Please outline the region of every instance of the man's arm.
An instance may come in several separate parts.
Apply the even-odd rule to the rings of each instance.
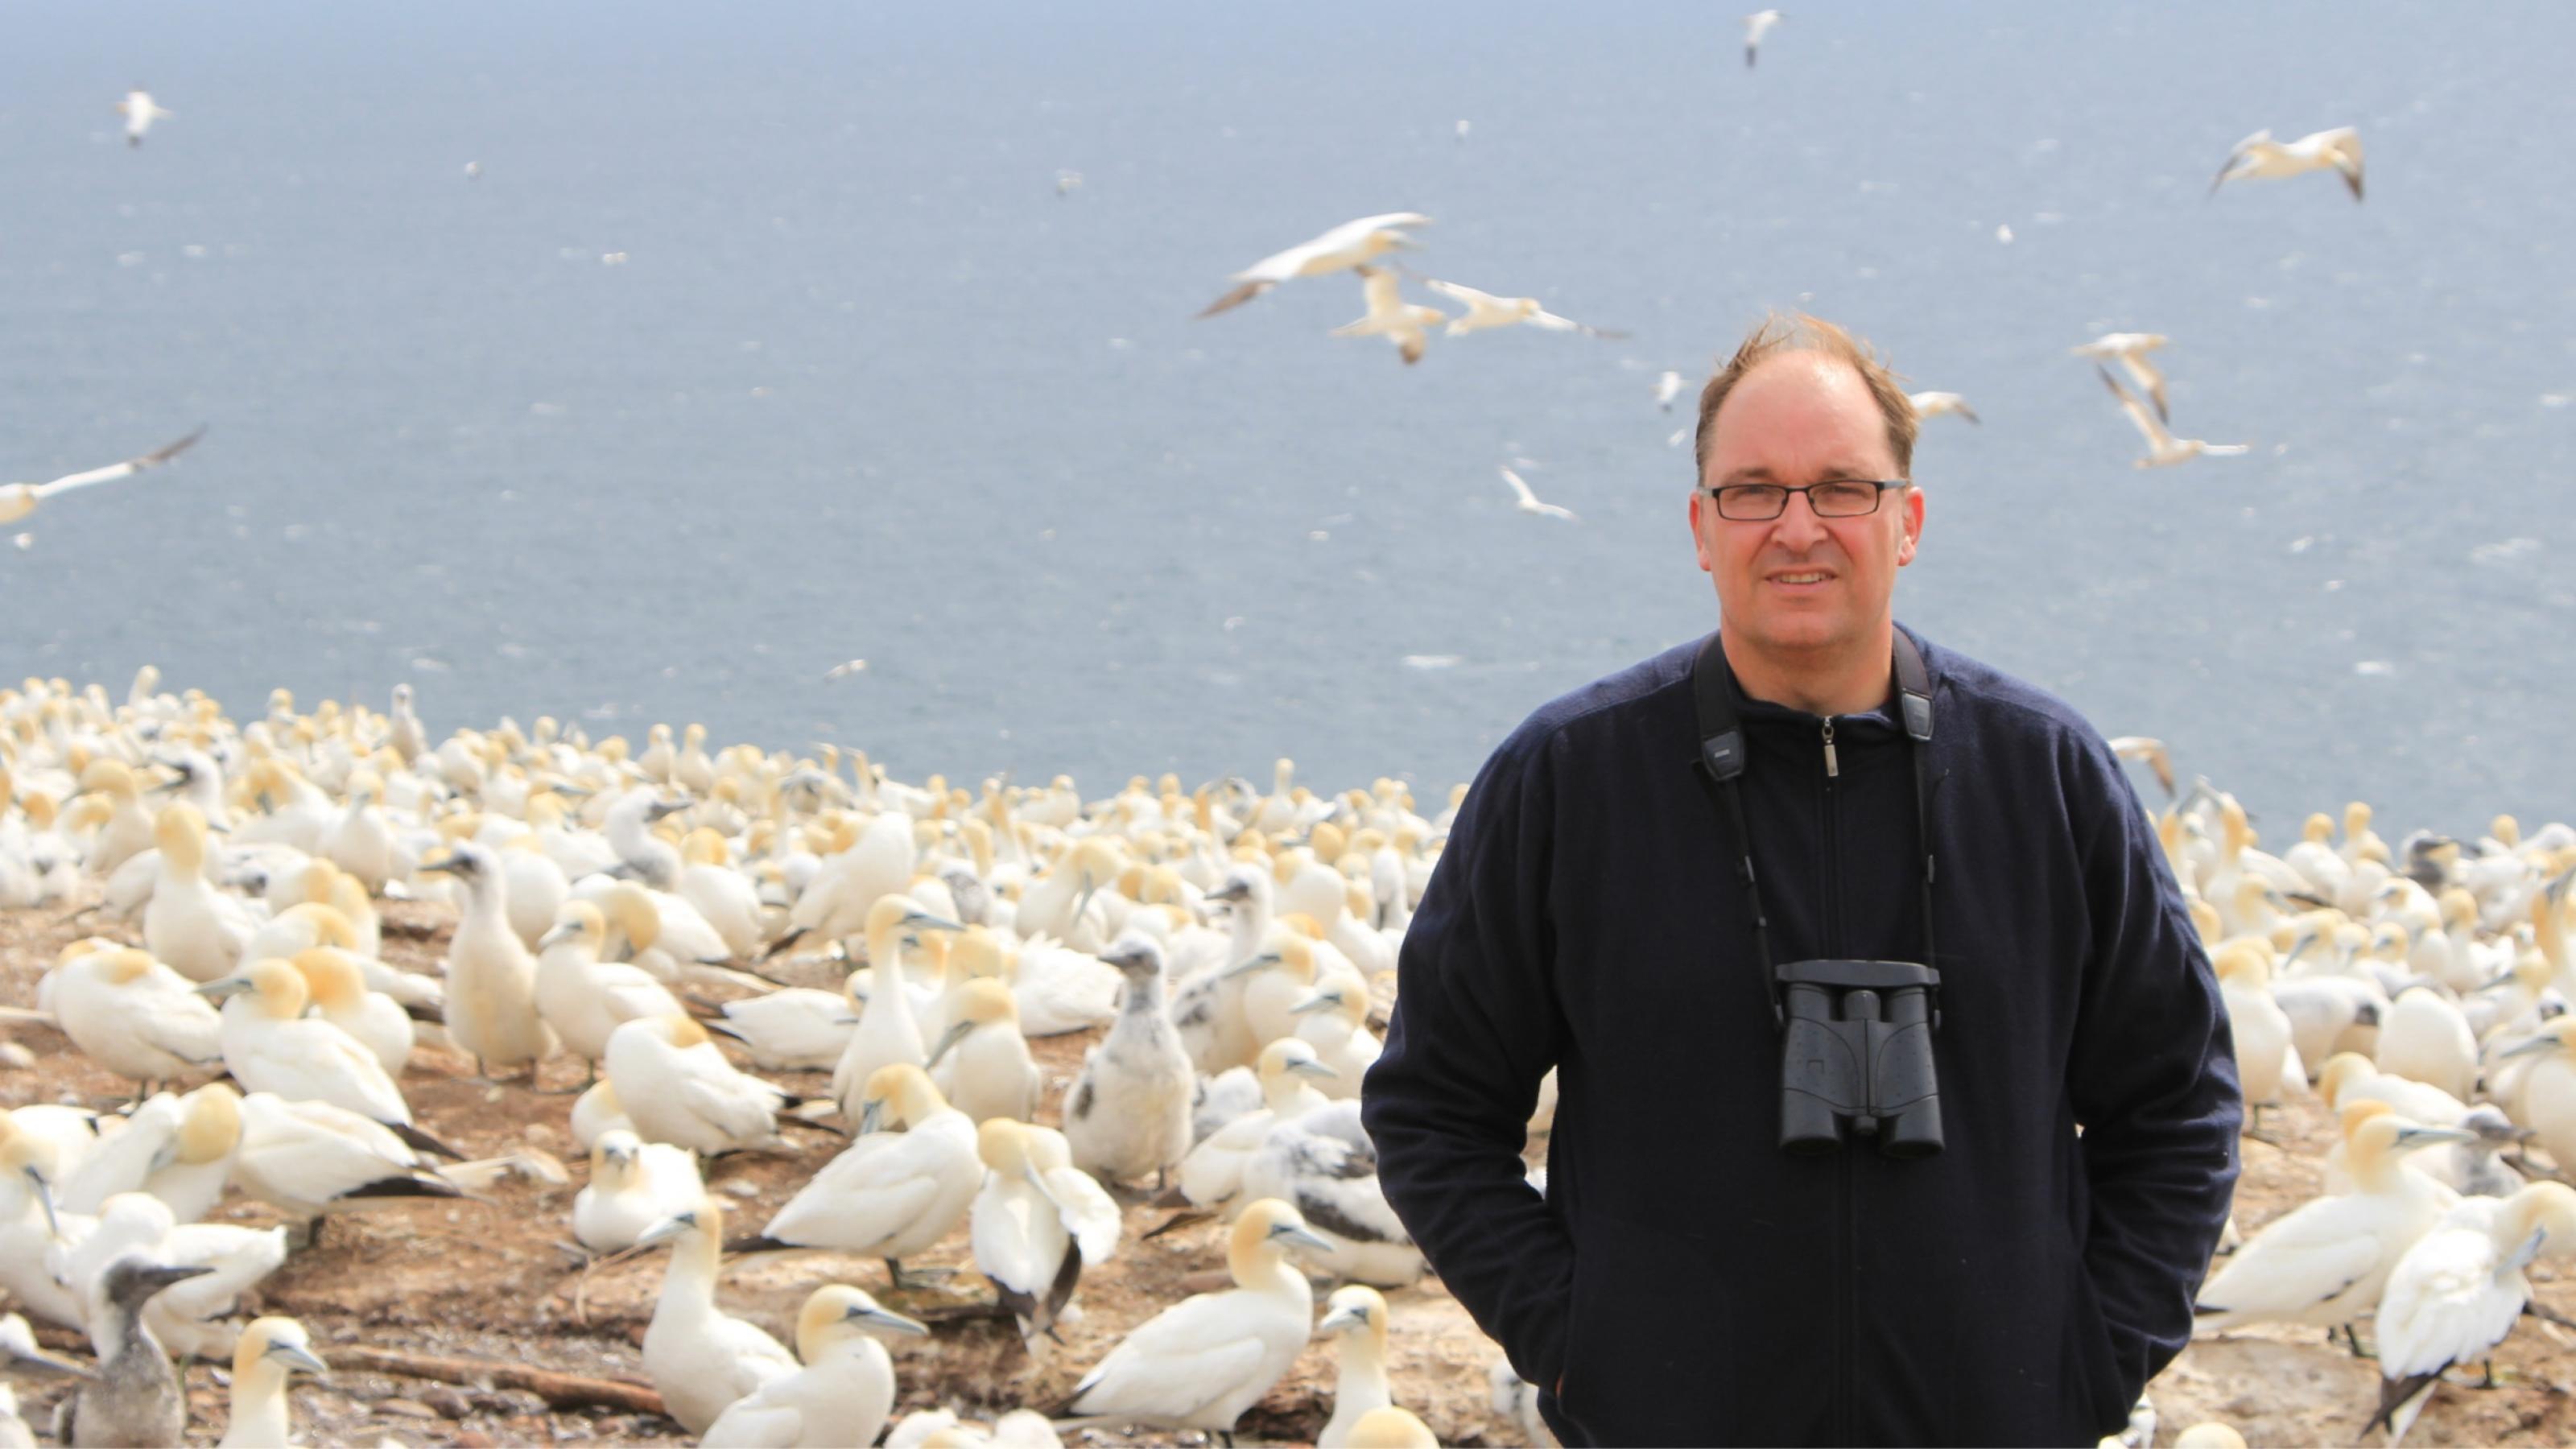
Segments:
[[[2115,1359],[2132,1397],[2183,1348],[2192,1333],[2192,1300],[2226,1220],[2239,1165],[2236,1144],[2243,1106],[2224,1006],[2212,970],[2145,813],[2105,749],[2086,757],[2094,800],[2074,802],[2079,827],[2092,816],[2084,866],[2092,939],[2069,1069],[2069,1085],[2092,1199],[2085,1263],[2111,1329]]]
[[[1363,1117],[1379,1156],[1379,1179],[1389,1201],[1446,1285],[1531,1383],[1554,1385],[1561,1371],[1574,1252],[1554,1213],[1525,1179],[1521,1154],[1539,1083],[1558,1056],[1564,1028],[1550,981],[1551,936],[1547,914],[1550,841],[1542,743],[1534,760],[1505,747],[1486,767],[1465,801],[1399,953],[1399,993],[1382,1054],[1364,1080]]]

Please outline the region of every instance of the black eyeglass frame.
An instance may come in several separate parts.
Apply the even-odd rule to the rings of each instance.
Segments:
[[[1745,483],[1701,486],[1698,491],[1708,496],[1722,518],[1728,521],[1772,521],[1783,515],[1788,506],[1790,494],[1806,494],[1809,510],[1820,518],[1845,518],[1869,516],[1877,512],[1886,491],[1913,486],[1910,480],[1826,479],[1813,484],[1794,486],[1765,483]],[[1865,485],[1873,488],[1869,507],[1856,512],[1828,512],[1817,505],[1814,489],[1852,486]],[[1779,495],[1779,508],[1767,514],[1745,516],[1729,513],[1724,495],[1732,490],[1775,490]]]

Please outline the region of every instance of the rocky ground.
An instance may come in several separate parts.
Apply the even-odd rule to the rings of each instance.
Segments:
[[[662,1276],[662,1253],[583,1270],[565,1250],[571,1201],[585,1170],[564,1129],[579,1072],[556,1062],[538,1091],[468,1082],[468,1061],[424,1050],[402,1082],[424,1128],[476,1158],[534,1146],[564,1158],[574,1181],[558,1187],[512,1178],[478,1201],[394,1206],[332,1220],[318,1247],[296,1253],[267,1285],[258,1309],[300,1317],[323,1349],[354,1344],[528,1365],[641,1384],[639,1345]],[[725,1275],[721,1301],[787,1339],[801,1299],[822,1281],[852,1281],[902,1313],[948,1319],[931,1339],[894,1345],[901,1411],[946,1405],[971,1418],[1055,1402],[1129,1328],[1223,1270],[1220,1230],[1208,1224],[1144,1240],[1167,1212],[1137,1201],[1118,1258],[1082,1279],[1082,1317],[1044,1364],[1032,1361],[1007,1323],[969,1316],[982,1299],[969,1287],[888,1293],[881,1262],[816,1252],[738,1260]],[[2256,1444],[2355,1443],[2376,1399],[2377,1370],[2310,1330],[2257,1329],[2194,1345],[2150,1390],[2162,1418],[2159,1441],[2204,1418],[2228,1421]],[[294,1390],[297,1420],[309,1441],[468,1445],[677,1438],[678,1428],[657,1416],[606,1407],[552,1407],[529,1391],[348,1371]],[[1491,1346],[1437,1282],[1391,1293],[1390,1367],[1398,1398],[1450,1445],[1517,1443],[1486,1397]],[[2528,1319],[2497,1358],[2498,1389],[2444,1388],[2408,1441],[2419,1444],[2556,1444],[2576,1440],[2567,1333]],[[2313,1194],[2330,1124],[2321,1109],[2303,1102],[2277,1120],[2287,1150],[2249,1142],[2237,1218],[2247,1234]],[[106,1105],[125,1091],[47,1028],[10,1026],[33,1065],[0,1065],[0,1105],[62,1100]],[[838,1138],[803,1133],[796,1156],[723,1159],[709,1173],[732,1225],[759,1225],[834,1152]],[[1319,1342],[1240,1426],[1247,1443],[1308,1441],[1329,1413],[1333,1355]],[[0,913],[0,1005],[32,1006],[36,977],[83,927],[52,911]],[[411,969],[433,970],[449,923],[442,909],[390,905],[385,955]],[[211,1443],[225,1423],[223,1366],[191,1367],[192,1438]],[[1038,1043],[1059,1095],[1089,1039],[1074,1036]],[[2563,1267],[2540,1264],[2543,1302],[2576,1314]],[[233,1199],[218,1216],[253,1225],[274,1220],[264,1206]],[[966,1264],[963,1228],[920,1262]],[[20,1394],[35,1422],[57,1391],[29,1385]],[[79,1346],[76,1336],[46,1329],[39,1336],[56,1349]],[[824,1092],[828,1083],[786,1075],[789,1088]]]

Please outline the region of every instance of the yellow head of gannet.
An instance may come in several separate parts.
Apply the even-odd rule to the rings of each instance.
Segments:
[[[957,1015],[930,1052],[927,1065],[936,1066],[943,1057],[979,1027],[1004,1024],[1016,1033],[1019,1013],[1010,987],[991,977],[979,976],[967,981],[962,989]]]
[[[247,990],[260,1014],[272,1020],[287,1021],[300,1018],[311,1004],[312,994],[304,975],[290,960],[272,958],[254,964],[245,971],[200,989],[211,995],[229,995]]]
[[[574,898],[567,901],[557,912],[555,924],[538,941],[538,949],[544,950],[558,944],[578,939],[584,941],[594,957],[604,950],[606,942],[606,922],[598,905],[587,899]],[[658,934],[658,914],[651,929]]]
[[[295,1318],[271,1315],[254,1320],[242,1330],[234,1349],[231,1392],[232,1412],[222,1445],[271,1445],[287,1443],[291,1427],[287,1385],[292,1373],[301,1372],[327,1379],[330,1367],[313,1351],[308,1333]]]
[[[183,800],[174,802],[162,811],[155,824],[155,840],[163,856],[165,869],[174,871],[183,879],[202,874],[206,855],[205,837],[207,832],[205,818],[194,806]]]
[[[1331,1252],[1331,1245],[1307,1227],[1296,1207],[1277,1199],[1263,1198],[1248,1205],[1228,1238],[1228,1267],[1238,1287],[1258,1287],[1286,1272],[1285,1263],[1292,1250],[1300,1247],[1319,1252]]]
[[[1439,1442],[1422,1420],[1401,1406],[1387,1405],[1363,1414],[1352,1427],[1347,1442],[1351,1449],[1439,1449]]]
[[[656,946],[660,939],[662,928],[659,910],[642,887],[628,881],[619,881],[608,889],[600,898],[606,919],[614,923],[627,942],[631,954],[640,954]]]
[[[949,955],[949,969],[952,979],[990,978],[1008,982],[1016,975],[1016,961],[996,934],[983,926],[970,926],[957,936]]]
[[[828,1284],[813,1290],[800,1311],[795,1340],[800,1359],[809,1366],[822,1361],[836,1345],[873,1332],[888,1332],[911,1337],[927,1336],[929,1330],[924,1324],[881,1308],[868,1293],[847,1284]]]
[[[1353,1284],[1335,1290],[1328,1300],[1327,1311],[1315,1329],[1319,1335],[1346,1334],[1373,1347],[1375,1357],[1382,1361],[1387,1339],[1387,1306],[1382,1295],[1369,1286]]]
[[[2474,1134],[2461,1129],[2424,1126],[2391,1111],[2367,1116],[2349,1129],[2346,1142],[2347,1164],[2355,1184],[2365,1191],[2384,1191],[2390,1185],[2405,1154],[2436,1145],[2474,1140]]]
[[[195,1166],[217,1161],[231,1154],[239,1144],[243,1128],[239,1093],[225,1083],[215,1081],[190,1092],[182,1100],[187,1109],[175,1137],[174,1160],[179,1164]]]
[[[923,1068],[899,1061],[877,1068],[867,1079],[861,1102],[859,1133],[862,1137],[880,1131],[908,1128],[947,1108],[947,1103]]]
[[[367,987],[361,969],[343,951],[327,948],[312,948],[294,954],[288,962],[302,978],[311,1004],[328,1013],[360,1007],[366,999]]]

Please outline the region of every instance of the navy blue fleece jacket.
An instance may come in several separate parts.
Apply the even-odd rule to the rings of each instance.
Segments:
[[[1541,1403],[1568,1443],[2086,1443],[2120,1426],[2145,1383],[2189,1338],[2192,1297],[2229,1209],[2241,1105],[2219,992],[2147,818],[2102,738],[2061,701],[1974,661],[1923,643],[1934,688],[1931,829],[1940,867],[1933,895],[1944,1018],[1935,1049],[1947,1150],[1926,1160],[1890,1160],[1867,1145],[1813,1158],[1779,1150],[1780,1043],[1735,864],[1742,849],[1697,761],[1692,642],[1549,703],[1502,743],[1472,786],[1401,951],[1399,1003],[1362,1100],[1386,1195],[1449,1287],[1534,1384],[1563,1387]],[[1912,761],[1894,706],[1834,719],[1838,773],[1827,774],[1820,717],[1746,699],[1744,800],[1776,958],[1923,958]],[[1517,1154],[1542,1075],[1554,1066],[1560,1081],[1546,1198],[1523,1183]]]

